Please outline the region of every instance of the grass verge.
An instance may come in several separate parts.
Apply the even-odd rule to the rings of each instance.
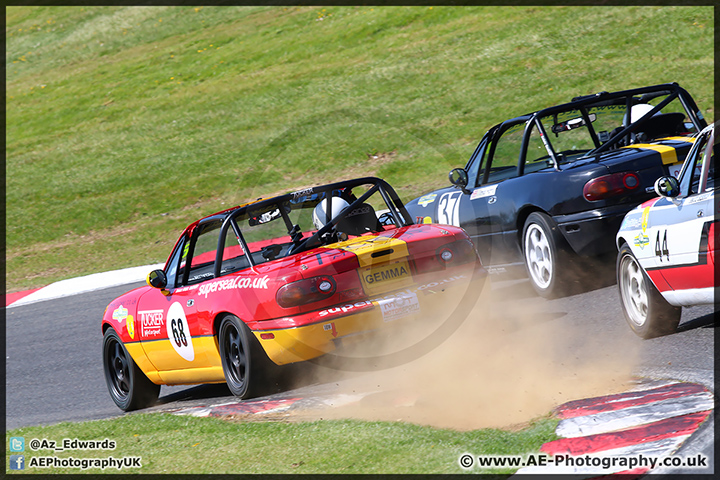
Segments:
[[[103,470],[57,467],[45,468],[31,467],[31,462],[40,462],[42,457],[71,458],[75,459],[141,457],[141,468],[127,468],[123,473],[177,474],[238,473],[286,474],[317,473],[339,474],[418,473],[483,473],[506,474],[518,470],[511,467],[489,471],[475,467],[465,470],[458,465],[460,456],[467,453],[474,455],[522,455],[533,452],[537,453],[542,444],[556,438],[554,431],[558,420],[547,418],[539,419],[519,430],[511,431],[492,429],[461,432],[403,423],[331,420],[294,423],[286,422],[240,422],[215,418],[200,418],[167,414],[132,414],[116,419],[16,429],[6,432],[6,442],[12,437],[23,437],[25,442],[25,473],[98,473]],[[56,452],[43,447],[34,452],[30,447],[33,439],[53,441],[59,446],[65,440],[113,440],[116,445],[114,449],[89,451],[69,450]],[[118,472],[109,466],[104,472]],[[6,453],[8,463],[11,453]]]
[[[331,6],[324,7],[12,6],[6,8],[6,234],[7,290],[17,291],[84,274],[164,261],[180,230],[199,217],[258,197],[356,176],[375,175],[387,179],[406,200],[447,183],[447,171],[464,164],[486,128],[509,117],[568,100],[577,95],[676,81],[689,90],[710,122],[713,117],[713,10],[712,6],[544,7],[399,7]]]

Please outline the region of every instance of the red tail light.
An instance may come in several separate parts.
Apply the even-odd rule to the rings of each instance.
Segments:
[[[586,200],[591,201],[601,200],[608,197],[625,193],[640,187],[640,181],[638,175],[633,172],[623,172],[602,176],[591,180],[586,183],[583,189],[583,195]]]
[[[336,290],[336,283],[332,277],[328,276],[319,276],[308,279],[298,281],[285,285],[278,290],[276,296],[277,303],[284,308],[289,308],[314,302],[326,299],[333,295]]]
[[[428,256],[415,258],[416,269],[418,273],[426,273],[440,270],[457,265],[477,261],[477,255],[474,246],[470,240],[465,239],[453,242],[443,245],[436,250],[434,256]]]

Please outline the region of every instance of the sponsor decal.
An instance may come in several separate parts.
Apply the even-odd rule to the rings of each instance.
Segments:
[[[160,337],[164,326],[164,314],[163,310],[149,310],[145,311],[139,311],[138,314],[140,319],[141,337],[143,339]]]
[[[645,245],[649,244],[649,239],[646,234],[651,206],[648,206],[643,209],[641,220],[641,231],[634,239],[634,245],[639,247],[643,250]]]
[[[179,302],[174,302],[167,311],[166,332],[169,340],[175,351],[184,359],[191,362],[194,360],[194,350],[190,330],[184,310],[182,306]]]
[[[494,196],[498,185],[497,184],[478,188],[473,191],[470,197],[471,201],[476,199]]]
[[[331,333],[333,337],[337,337],[337,332],[336,327],[334,322],[329,323],[331,324],[324,324],[323,326],[323,330],[326,331],[331,331]]]
[[[434,202],[437,196],[437,194],[433,193],[431,194],[425,195],[421,197],[418,201],[418,204],[424,207]]]
[[[297,201],[300,198],[304,196],[313,194],[313,189],[312,187],[301,190],[292,193],[293,199],[293,200]]]
[[[267,274],[266,276],[253,278],[249,277],[236,277],[199,285],[198,294],[206,297],[210,293],[232,289],[246,289],[250,288],[255,289],[267,289],[267,286],[269,278]]]
[[[639,233],[634,239],[634,245],[641,248],[642,249],[647,245],[649,244],[649,238],[648,236],[643,234],[644,233]]]
[[[624,219],[621,229],[632,229],[639,228],[641,225],[641,219],[638,217],[629,217],[629,216]]]
[[[128,334],[132,340],[133,338],[134,340],[134,320],[132,315],[128,315],[126,319],[126,327]]]
[[[121,323],[127,319],[128,315],[128,310],[121,304],[118,308],[113,311],[112,318],[120,323]]]
[[[415,293],[411,293],[389,299],[380,300],[378,303],[380,307],[384,322],[389,322],[412,314],[420,311],[419,301]]]
[[[366,283],[369,285],[385,281],[399,279],[408,277],[410,274],[406,263],[399,264],[391,265],[381,269],[372,269],[367,272],[363,273],[363,277]]]
[[[690,197],[685,201],[685,205],[689,205],[702,202],[713,196],[714,192],[709,192],[698,195],[695,195],[691,197]]]
[[[318,315],[321,317],[325,316],[329,314],[346,313],[350,311],[368,306],[372,306],[372,301],[361,301],[363,302],[358,302],[354,304],[349,304],[339,307],[331,308],[326,310],[320,311]]]
[[[352,217],[357,215],[361,215],[370,213],[370,206],[366,205],[355,209],[348,214],[347,217]]]

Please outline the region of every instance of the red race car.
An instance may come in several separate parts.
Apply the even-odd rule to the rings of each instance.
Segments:
[[[269,381],[266,367],[308,360],[333,352],[344,343],[418,319],[440,305],[447,312],[458,297],[475,299],[487,276],[471,242],[462,228],[431,224],[415,225],[394,190],[384,180],[368,177],[311,188],[225,210],[192,223],[183,231],[163,269],[150,272],[145,286],[122,295],[109,304],[102,319],[104,372],[112,400],[125,411],[151,406],[158,398],[160,385],[171,385],[227,382],[231,393],[244,399],[257,394]]]

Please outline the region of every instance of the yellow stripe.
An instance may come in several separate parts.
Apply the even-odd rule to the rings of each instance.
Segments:
[[[657,152],[661,154],[662,163],[666,165],[673,164],[678,162],[676,151],[674,147],[664,145],[646,144],[637,144],[621,148],[635,148],[652,150]]]
[[[689,143],[694,143],[696,139],[695,137],[675,136],[671,137],[666,137],[661,140],[683,141]]]
[[[356,254],[358,258],[360,267],[366,267],[383,263],[398,259],[408,257],[407,243],[401,240],[383,236],[362,236],[322,247],[324,248],[336,248]],[[375,252],[384,250],[391,248],[394,250],[391,254],[373,258],[371,254]]]

